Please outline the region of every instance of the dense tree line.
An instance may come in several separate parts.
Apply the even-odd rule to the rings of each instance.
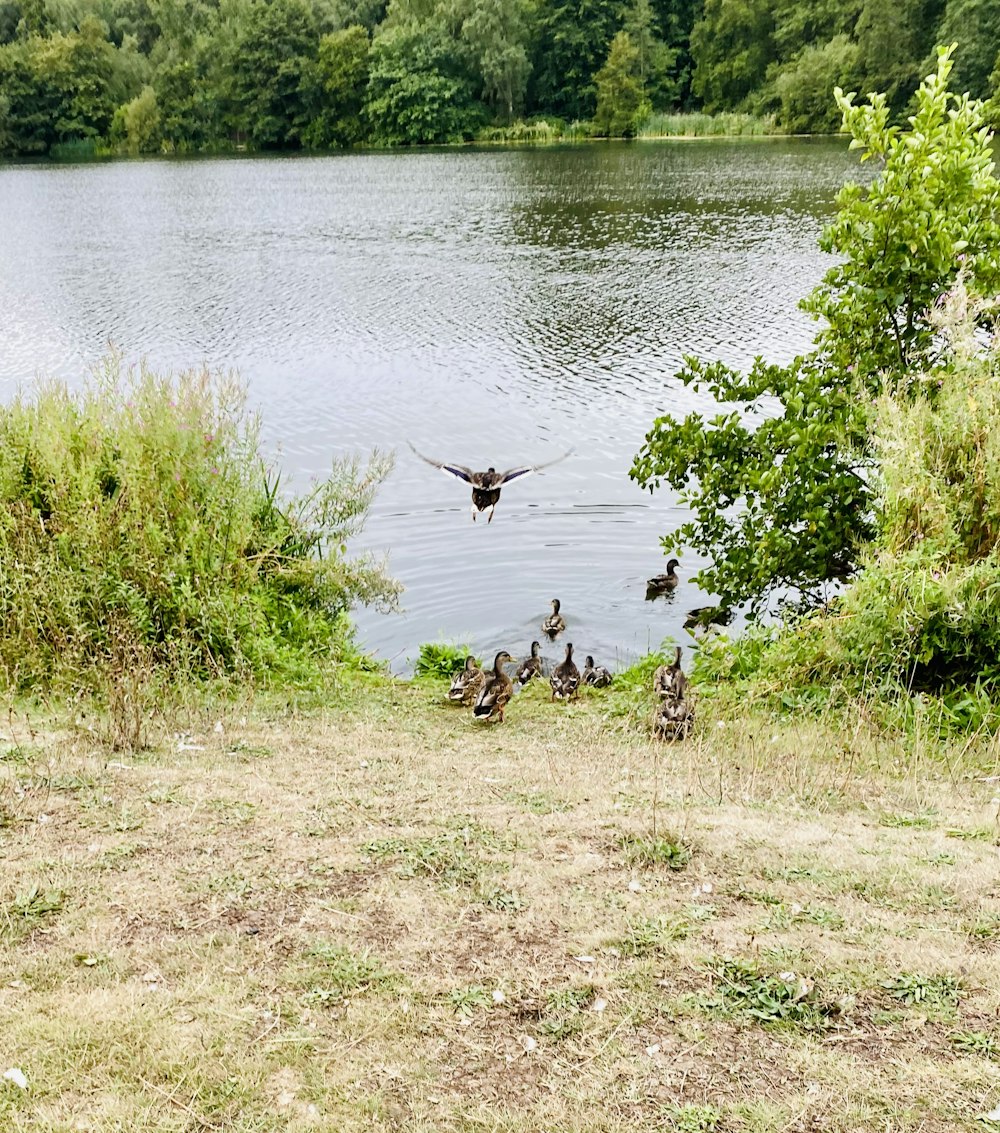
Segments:
[[[356,143],[409,144],[455,141],[542,118],[555,128],[577,121],[596,134],[633,135],[651,110],[737,110],[773,115],[781,128],[793,131],[827,131],[840,125],[831,89],[885,90],[893,113],[900,114],[919,76],[931,68],[935,42],[960,40],[955,79],[977,97],[987,97],[1000,86],[1000,0],[387,0],[0,0],[0,154],[44,154],[59,146],[107,148],[130,152],[193,151],[240,146],[257,149],[342,147]]]

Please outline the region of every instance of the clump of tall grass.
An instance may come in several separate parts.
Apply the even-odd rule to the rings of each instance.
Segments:
[[[543,144],[560,140],[563,136],[566,126],[560,119],[527,121],[519,120],[507,125],[493,125],[482,128],[476,136],[476,141],[484,143],[530,143]]]
[[[637,132],[639,138],[737,136],[758,136],[773,135],[782,133],[772,115],[762,117],[741,113],[730,113],[710,114],[697,112],[679,113],[652,112]]]
[[[397,586],[371,557],[348,558],[346,540],[359,529],[390,460],[375,453],[366,467],[355,461],[334,462],[331,473],[301,494],[282,493],[278,473],[261,458],[258,418],[247,410],[244,386],[235,377],[196,371],[167,378],[142,367],[126,370],[112,357],[78,390],[58,382],[45,383],[0,410],[0,676],[12,690],[87,687],[120,699],[122,731],[139,734],[143,711],[135,706],[152,683],[217,678],[313,682],[332,661],[352,654],[348,610],[357,602],[387,606],[395,602]]]

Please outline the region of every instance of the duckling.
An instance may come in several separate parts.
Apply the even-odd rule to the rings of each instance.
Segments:
[[[550,677],[550,683],[552,690],[552,700],[558,699],[572,699],[578,697],[578,688],[580,681],[580,672],[572,658],[573,644],[567,644],[565,659],[553,671]]]
[[[522,688],[534,677],[542,675],[542,662],[539,651],[539,642],[534,640],[531,644],[531,656],[523,662],[517,671],[515,679]]]
[[[475,717],[488,720],[498,717],[501,724],[504,719],[504,709],[513,694],[513,685],[502,666],[515,660],[505,649],[496,654],[492,673],[487,677],[477,696],[473,710]]]
[[[542,632],[547,634],[550,638],[554,638],[566,628],[566,623],[560,612],[560,601],[554,598],[551,602],[553,613],[546,617],[541,624]]]
[[[676,588],[680,581],[675,570],[680,561],[675,558],[668,560],[666,573],[647,579],[647,597],[654,597],[670,593]]]
[[[658,667],[654,675],[653,684],[654,692],[660,700],[669,698],[682,699],[685,695],[688,683],[687,679],[681,668],[681,662],[682,648],[678,646],[675,650],[675,661],[670,665],[662,665]]]
[[[609,686],[612,682],[612,675],[606,667],[600,666],[595,666],[593,657],[588,654],[581,679],[583,684],[599,688]]]
[[[502,486],[516,479],[551,466],[565,459],[573,453],[572,448],[555,460],[532,466],[516,466],[499,473],[492,465],[485,471],[475,471],[468,467],[454,463],[439,462],[420,453],[409,441],[411,448],[418,457],[434,467],[471,485],[472,489],[472,517],[475,522],[478,512],[489,509],[488,524],[492,521],[494,510],[499,499]]]
[[[449,700],[467,706],[472,704],[486,680],[485,675],[476,663],[472,656],[467,656],[464,668],[457,673],[453,678],[447,695]]]

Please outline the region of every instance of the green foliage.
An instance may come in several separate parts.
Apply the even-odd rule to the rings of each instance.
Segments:
[[[881,986],[889,996],[907,1006],[918,1007],[947,1015],[951,1014],[963,995],[962,985],[951,975],[927,975],[916,973],[903,973],[898,976],[882,982]]]
[[[330,146],[345,147],[360,141],[364,135],[362,114],[369,73],[369,58],[370,44],[367,30],[358,24],[321,37],[318,54],[312,77],[315,88],[313,98],[319,107],[303,131],[304,142],[314,148]]]
[[[592,116],[595,105],[594,77],[606,58],[611,41],[620,24],[621,11],[618,0],[542,0],[538,9],[534,64],[535,97],[539,105],[570,121],[588,119]]]
[[[800,681],[827,682],[833,674],[858,691],[867,683],[881,689],[951,691],[943,706],[959,727],[996,721],[991,696],[1000,679],[1000,446],[995,425],[1000,409],[1000,359],[995,350],[978,354],[967,293],[960,285],[931,322],[941,339],[952,344],[953,362],[916,384],[907,399],[884,392],[872,402],[872,449],[880,474],[871,481],[877,489],[878,540],[861,574],[830,615],[822,613],[803,622],[793,637],[777,642],[769,667]]]
[[[305,997],[306,1003],[323,1007],[333,1006],[341,1002],[345,997],[359,993],[391,989],[400,983],[398,976],[386,970],[381,961],[367,950],[356,952],[336,942],[322,941],[313,946],[307,954],[311,964],[309,981],[310,987]]]
[[[482,77],[482,97],[499,115],[509,122],[523,109],[530,68],[527,45],[529,8],[525,0],[466,0],[469,9],[463,21],[461,35],[472,53],[477,70]]]
[[[743,405],[706,419],[697,412],[678,422],[667,416],[657,419],[631,469],[631,476],[651,491],[668,482],[693,515],[662,543],[668,552],[690,545],[713,562],[695,580],[730,608],[748,602],[754,614],[776,594],[796,592],[807,605],[823,601],[828,583],[848,580],[877,529],[870,396],[881,390],[908,392],[912,370],[946,362],[952,351],[936,332],[929,313],[962,271],[972,295],[992,294],[1000,284],[999,197],[981,105],[949,94],[950,51],[941,51],[938,69],[916,92],[917,110],[907,131],[890,125],[885,98],[876,94],[865,107],[836,92],[853,145],[884,164],[870,186],[847,185],[838,196],[838,214],[822,238],[822,248],[842,257],[802,306],[825,322],[812,352],[783,367],[757,359],[747,374],[689,357],[678,377],[684,384],[708,389],[718,402]]]
[[[671,1133],[715,1133],[722,1119],[722,1114],[715,1106],[705,1105],[685,1104],[669,1108],[664,1115],[668,1123],[667,1128]]]
[[[606,62],[595,76],[597,96],[594,124],[595,131],[598,135],[610,137],[633,137],[638,131],[640,124],[649,114],[650,104],[646,98],[639,70],[640,55],[626,32],[619,32],[612,41]]]
[[[825,43],[808,46],[788,65],[779,72],[773,84],[774,91],[780,102],[780,121],[789,131],[797,133],[814,132],[834,132],[840,127],[843,115],[833,96],[834,88],[855,86],[858,69],[858,48],[846,35],[840,34]]]
[[[703,0],[264,0],[0,0],[0,153],[95,152],[109,147],[134,152],[346,146],[362,142],[409,144],[465,140],[484,124],[505,127],[520,117],[576,123],[566,136],[582,137],[597,105],[597,78],[616,35],[626,33],[636,52],[634,72],[643,96],[657,111],[774,114],[783,130],[833,130],[840,125],[825,96],[831,85],[883,90],[892,116],[899,119],[936,41],[962,43],[957,80],[979,96],[1000,86],[991,76],[1000,47],[996,0]],[[602,109],[598,132],[632,133],[631,124],[609,126],[614,114]],[[143,109],[130,134],[123,113],[139,97]],[[146,86],[155,92],[159,128],[152,125]]]
[[[471,651],[465,646],[458,646],[445,643],[422,643],[419,648],[418,658],[415,667],[415,675],[443,678],[449,678],[465,667],[465,659]]]
[[[765,1025],[783,1024],[810,1030],[822,1029],[830,1016],[838,1013],[836,1005],[825,1002],[818,993],[812,980],[792,972],[773,974],[761,972],[755,963],[725,958],[710,967],[715,989],[700,996],[699,1004],[703,1010],[721,1012],[745,1017]]]
[[[442,22],[429,22],[421,25],[407,23],[380,30],[372,42],[366,114],[372,125],[374,138],[383,144],[404,145],[453,142],[472,137],[482,121],[482,110],[474,95],[472,85],[461,59],[456,57],[455,45]]]
[[[741,108],[746,99],[763,81],[769,64],[774,57],[772,8],[768,0],[706,0],[702,16],[694,26],[691,35],[691,52],[694,63],[692,85],[694,93],[701,99],[704,109],[709,112]]]
[[[229,78],[236,127],[258,147],[280,147],[300,142],[309,121],[309,83],[318,51],[318,30],[313,11],[304,0],[257,0],[247,9],[231,53]]]
[[[375,490],[390,464],[377,455],[365,470],[355,462],[336,462],[330,475],[299,496],[282,496],[278,478],[260,459],[257,420],[246,412],[243,387],[235,380],[197,372],[166,379],[144,369],[123,373],[113,358],[99,375],[78,391],[56,382],[43,385],[31,397],[19,396],[0,411],[0,626],[0,668],[8,686],[27,689],[79,681],[97,688],[152,680],[230,675],[263,679],[275,673],[290,679],[315,680],[330,661],[352,655],[346,613],[355,602],[392,604],[397,588],[371,560],[346,558],[345,540],[359,529]]]
[[[151,86],[145,86],[139,95],[128,103],[118,108],[113,119],[111,130],[111,140],[120,144],[131,154],[154,152],[159,148],[159,137],[160,115],[155,92]]]
[[[748,136],[761,136],[779,133],[774,117],[737,113],[720,113],[711,115],[702,113],[670,113],[654,112],[648,116],[639,129],[638,136],[642,138]]]
[[[692,856],[691,848],[677,839],[659,836],[648,836],[626,835],[620,840],[625,859],[628,864],[646,867],[666,866],[671,871],[683,870],[690,863]]]

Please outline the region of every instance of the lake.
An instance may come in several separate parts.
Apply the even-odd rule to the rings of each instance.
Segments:
[[[682,523],[684,512],[668,492],[644,493],[626,476],[654,416],[712,407],[672,377],[684,353],[745,365],[758,353],[780,362],[808,346],[815,324],[795,307],[830,264],[815,243],[840,187],[858,168],[843,139],[717,139],[536,148],[351,154],[319,157],[155,160],[101,164],[0,166],[0,396],[40,374],[78,380],[111,343],[158,368],[236,367],[263,417],[266,444],[298,484],[328,468],[332,455],[375,447],[397,450],[397,465],[380,493],[360,545],[388,552],[390,569],[406,586],[401,615],[356,614],[362,643],[406,672],[422,640],[461,641],[488,655],[501,646],[523,657],[553,597],[560,598],[576,650],[614,668],[671,636],[683,641],[683,612],[710,599],[691,582],[700,560],[682,555],[681,584],[671,600],[645,601],[645,579],[665,567],[658,537]],[[544,462],[575,446],[569,460],[506,487],[492,523],[470,520],[470,489],[417,460],[406,440],[435,458],[480,467]]]

